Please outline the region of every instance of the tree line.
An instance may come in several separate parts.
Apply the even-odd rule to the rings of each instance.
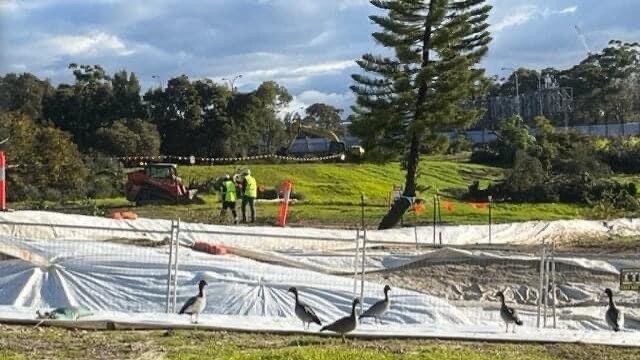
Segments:
[[[109,159],[114,157],[172,155],[207,157],[234,157],[276,153],[296,136],[294,122],[331,129],[339,133],[343,131],[342,110],[326,104],[314,104],[308,107],[303,114],[286,114],[282,120],[280,115],[293,99],[286,88],[273,81],[265,81],[252,91],[238,92],[208,79],[193,80],[184,75],[169,79],[165,86],[152,88],[143,93],[136,74],[122,69],[110,75],[101,65],[86,65],[69,64],[74,81],[53,86],[50,81],[29,73],[17,74],[11,73],[0,77],[0,138],[12,137],[6,145],[9,163],[21,165],[8,171],[11,200],[55,200],[71,198],[111,196],[120,194],[122,186],[122,165]]]
[[[85,65],[69,64],[75,80],[72,84],[63,83],[55,87],[48,81],[29,73],[17,74],[10,73],[0,77],[0,112],[30,117],[38,127],[52,126],[69,134],[81,153],[111,156],[193,155],[204,157],[231,157],[274,153],[291,140],[291,123],[297,121],[342,132],[342,110],[326,104],[313,104],[306,109],[304,114],[287,114],[283,122],[280,115],[293,99],[286,88],[273,81],[262,82],[254,91],[238,92],[208,79],[193,80],[184,75],[169,79],[165,87],[154,87],[142,93],[140,83],[135,73],[121,70],[109,75],[101,65]]]

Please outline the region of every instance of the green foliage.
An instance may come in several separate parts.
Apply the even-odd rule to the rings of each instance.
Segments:
[[[617,138],[608,140],[606,144],[603,144],[604,141],[600,141],[600,146],[598,147],[600,159],[609,165],[613,171],[631,174],[635,174],[640,173],[640,138],[636,137],[629,137],[627,138]]]
[[[471,151],[473,147],[472,141],[468,138],[465,132],[457,131],[454,140],[450,144],[448,151],[449,154],[459,154],[459,153]]]
[[[114,156],[154,156],[159,155],[160,149],[160,135],[155,125],[140,119],[127,120],[123,119],[115,121],[110,127],[101,128],[96,131],[96,137],[95,150],[107,154]]]
[[[445,135],[434,135],[429,136],[425,139],[423,148],[422,153],[430,155],[441,155],[446,154],[450,147],[449,138]]]
[[[93,156],[87,156],[84,160],[90,174],[87,180],[86,192],[86,196],[93,199],[100,198],[110,198],[123,195],[123,190],[125,178],[124,170],[121,163],[110,158],[98,154]]]
[[[0,114],[0,132],[11,134],[11,142],[7,144],[8,163],[21,165],[8,173],[8,183],[12,190],[9,194],[11,200],[35,197],[37,188],[40,198],[80,197],[84,192],[86,184],[85,180],[88,174],[76,145],[71,141],[71,136],[55,128],[38,126],[28,116],[11,113]]]
[[[338,135],[342,135],[345,133],[341,123],[342,121],[341,116],[342,110],[326,104],[316,103],[307,108],[305,111],[307,116],[303,120],[303,124],[333,131]]]
[[[55,91],[48,80],[41,80],[34,75],[29,73],[19,74],[10,73],[0,77],[0,112],[17,112],[22,113],[35,120],[41,120],[43,116],[43,100]]]

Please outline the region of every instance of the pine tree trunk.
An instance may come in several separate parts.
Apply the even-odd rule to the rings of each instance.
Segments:
[[[395,201],[392,207],[389,211],[383,218],[380,223],[378,229],[383,230],[389,229],[395,227],[400,221],[405,212],[410,208],[411,204],[408,198],[416,197],[417,180],[416,182],[420,151],[419,150],[420,143],[418,135],[414,133],[411,140],[409,155],[407,162],[407,171],[403,196]]]
[[[403,197],[394,202],[393,206],[380,222],[378,229],[383,230],[389,229],[395,227],[400,221],[406,211],[410,208],[411,204],[408,198],[412,198],[416,196],[417,179],[417,173],[419,162],[421,134],[414,128],[411,135],[409,154],[407,161],[407,170]],[[426,67],[429,63],[430,42],[432,34],[432,30],[430,21],[431,7],[426,17],[424,26],[425,30],[423,37],[423,50],[422,58],[423,62],[422,66]],[[414,116],[414,122],[421,118],[423,109],[423,105],[427,98],[428,83],[425,81],[419,88]]]

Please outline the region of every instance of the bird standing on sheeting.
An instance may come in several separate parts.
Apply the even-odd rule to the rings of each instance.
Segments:
[[[495,295],[501,299],[501,305],[500,314],[502,319],[505,323],[506,327],[506,332],[508,332],[508,324],[514,324],[512,332],[516,333],[515,332],[515,325],[522,326],[523,324],[518,315],[516,309],[506,306],[504,294],[501,290]]]
[[[384,290],[385,299],[379,301],[374,304],[367,310],[359,316],[359,319],[368,318],[374,318],[376,322],[381,321],[381,317],[389,310],[390,306],[390,301],[388,293],[391,289],[389,285],[385,285]]]
[[[318,317],[315,313],[313,309],[309,306],[299,301],[298,291],[295,287],[291,287],[288,291],[294,294],[295,298],[295,306],[294,310],[296,315],[303,323],[303,327],[308,328],[310,323],[315,323],[321,326],[322,324]]]
[[[621,310],[617,308],[613,299],[613,293],[611,289],[607,288],[605,292],[609,299],[609,305],[605,315],[605,319],[608,325],[614,332],[618,332],[621,330],[620,323],[622,315]]]
[[[331,324],[325,326],[319,331],[331,331],[340,334],[344,343],[345,341],[346,343],[345,334],[351,332],[357,328],[356,306],[361,303],[357,298],[353,300],[352,307],[351,315],[340,319]]]
[[[195,296],[188,299],[179,312],[179,314],[189,314],[191,317],[191,322],[197,324],[199,315],[205,309],[206,305],[206,296],[203,290],[205,286],[208,285],[206,281],[202,280],[199,283],[199,293]],[[195,323],[193,318],[195,314]]]

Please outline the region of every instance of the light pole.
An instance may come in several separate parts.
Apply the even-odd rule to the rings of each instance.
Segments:
[[[160,76],[156,75],[152,75],[152,78],[155,79],[159,82],[161,90],[162,89],[164,88],[163,82]]]
[[[232,93],[235,93],[235,87],[234,85],[237,79],[242,78],[242,76],[241,74],[236,76],[231,79],[226,78],[222,78],[223,81],[225,81],[229,82]]]
[[[517,70],[513,68],[508,68],[504,67],[500,70],[507,71],[512,71],[515,76],[516,86],[516,97],[519,97],[519,79],[518,72]]]

